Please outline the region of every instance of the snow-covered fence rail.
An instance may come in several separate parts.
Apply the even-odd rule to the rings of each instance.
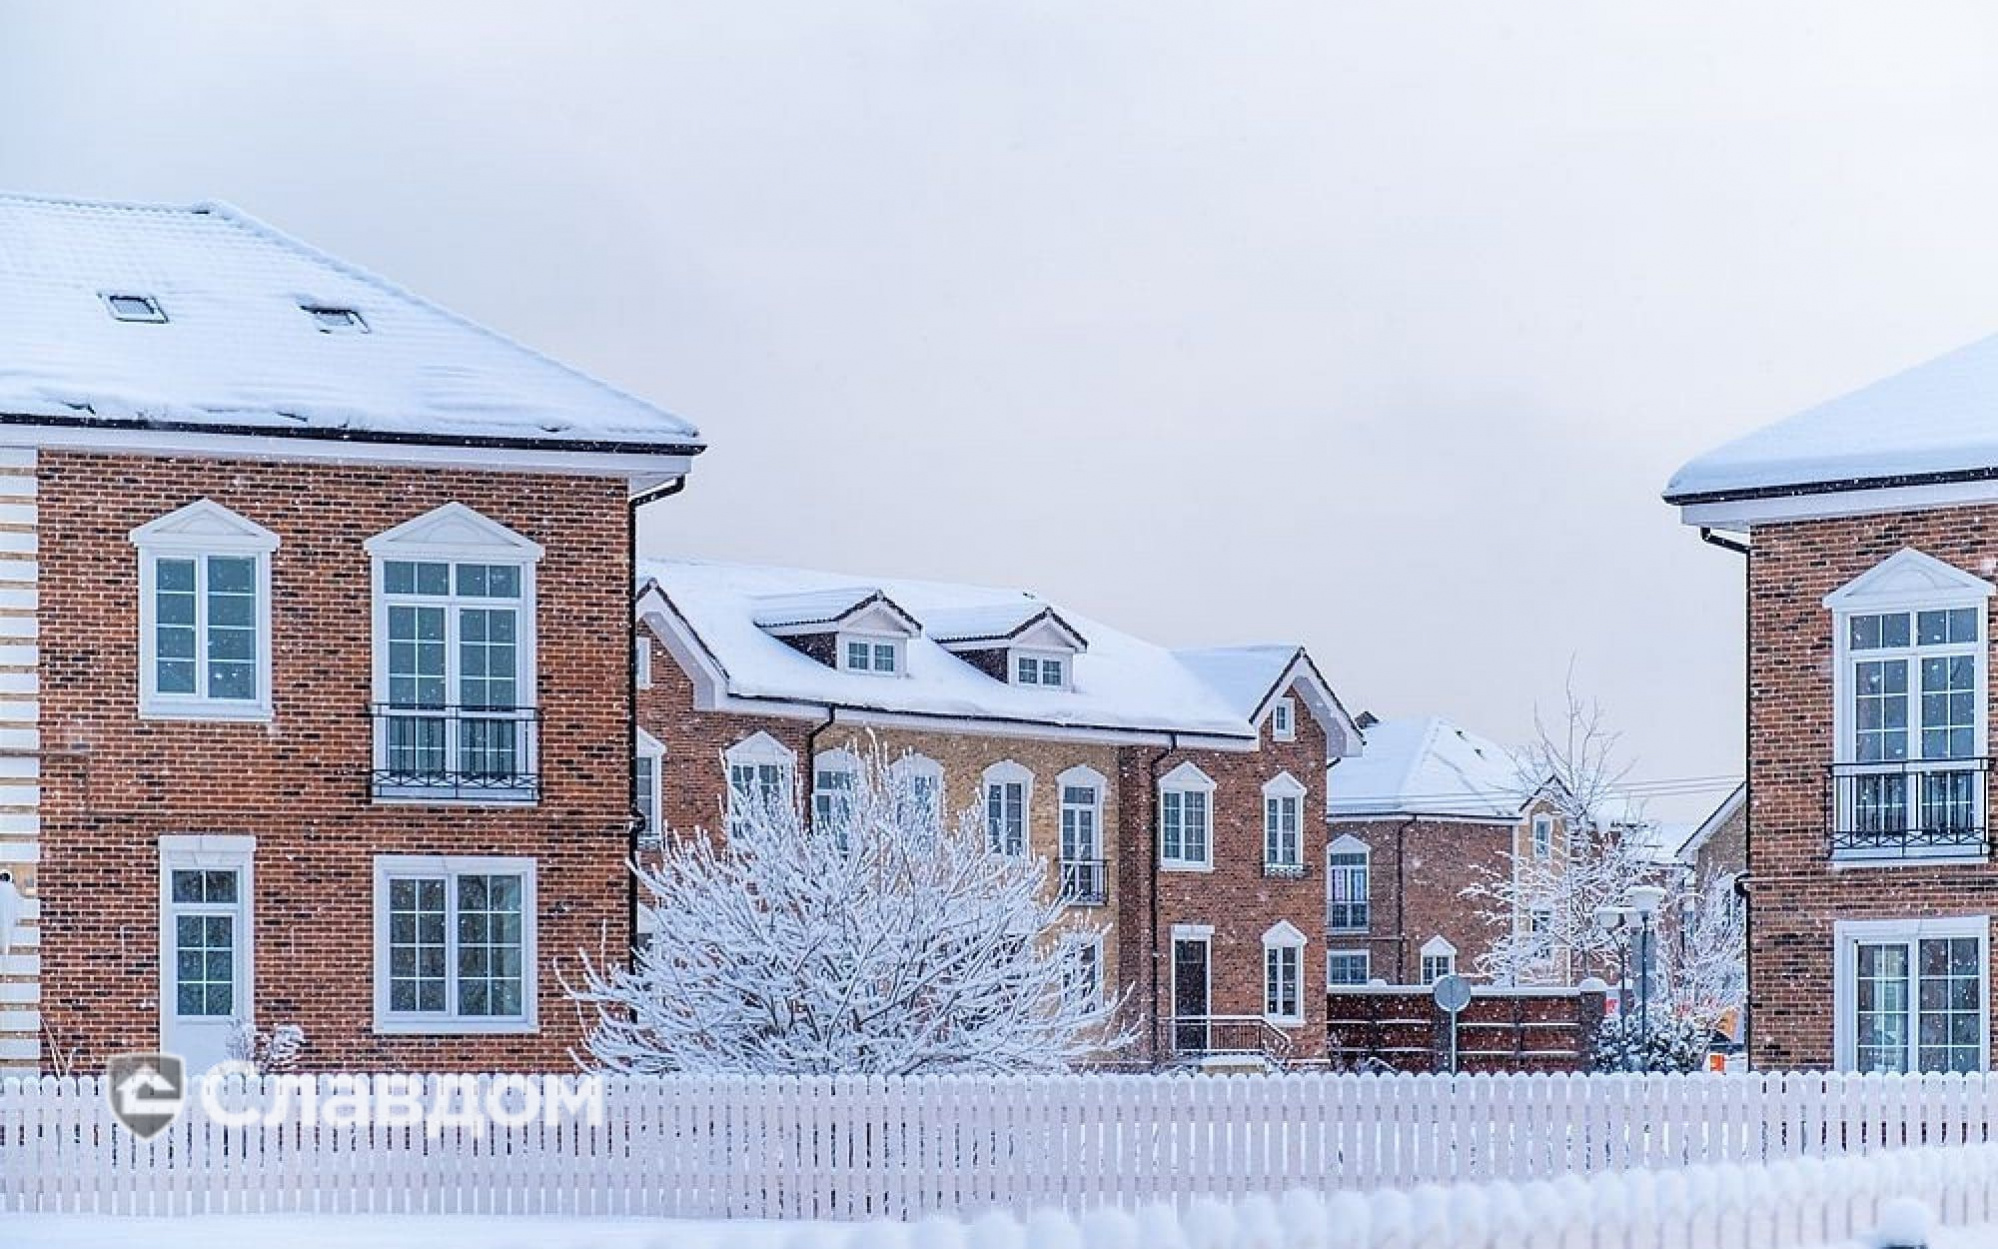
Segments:
[[[285,1211],[552,1213],[859,1219],[1044,1206],[1072,1209],[1309,1189],[1367,1189],[1469,1181],[1535,1182],[1606,1171],[1768,1162],[1997,1140],[1998,1080],[1985,1076],[1804,1076],[1565,1076],[1561,1075],[1193,1077],[672,1078],[606,1080],[602,1116],[511,1114],[483,1124],[464,1110],[483,1104],[499,1077],[482,1077],[471,1098],[444,1092],[454,1077],[362,1077],[357,1089],[320,1076],[308,1101],[317,1111],[250,1123],[217,1121],[196,1099],[172,1126],[143,1144],[114,1123],[96,1078],[0,1082],[0,1210],[129,1213]],[[389,1094],[458,1113],[422,1122],[355,1113],[357,1096],[383,1106]],[[278,1089],[270,1079],[229,1093],[229,1107],[276,1104]]]

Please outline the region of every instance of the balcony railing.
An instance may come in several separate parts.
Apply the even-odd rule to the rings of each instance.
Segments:
[[[1059,864],[1061,897],[1072,904],[1098,906],[1107,902],[1107,877],[1106,862],[1098,860],[1063,859]]]
[[[1290,880],[1301,880],[1307,875],[1305,865],[1298,861],[1290,861],[1266,860],[1263,867],[1263,873],[1266,878]]]
[[[496,802],[534,802],[539,796],[538,709],[514,707],[411,707],[377,704],[372,709],[374,729],[373,795],[378,798]]]
[[[1240,1057],[1260,1058],[1278,1066],[1288,1063],[1294,1055],[1294,1044],[1290,1034],[1259,1016],[1208,1016],[1176,1016],[1172,1025],[1173,1050],[1178,1057],[1193,1059]]]
[[[1982,856],[1988,849],[1988,758],[1833,764],[1827,770],[1826,814],[1829,854],[1836,858],[1909,858]]]

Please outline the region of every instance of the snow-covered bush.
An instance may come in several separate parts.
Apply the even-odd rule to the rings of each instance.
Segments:
[[[944,820],[918,777],[892,770],[876,749],[818,828],[804,818],[792,793],[736,795],[726,840],[668,830],[659,864],[636,867],[653,923],[651,940],[629,965],[584,962],[584,983],[571,994],[596,1012],[584,1061],[618,1073],[921,1074],[960,1071],[1009,1072],[1058,1069],[1123,1048],[1132,1038],[1116,1024],[1117,1005],[1101,991],[1100,929],[1079,921],[1051,889],[1045,859],[993,852],[977,810]]]
[[[1695,1018],[1653,1010],[1647,1024],[1634,1012],[1604,1018],[1597,1033],[1593,1057],[1593,1069],[1604,1072],[1637,1071],[1685,1073],[1700,1070],[1705,1062],[1711,1036],[1710,1029]]]
[[[283,1074],[294,1069],[305,1045],[306,1037],[303,1027],[293,1024],[278,1025],[267,1033],[258,1030],[250,1020],[239,1018],[234,1021],[226,1048],[227,1056],[234,1061],[250,1063],[261,1074]]]

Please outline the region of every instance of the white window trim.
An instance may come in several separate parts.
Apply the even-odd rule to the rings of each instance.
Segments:
[[[990,830],[990,789],[996,784],[1020,783],[1022,787],[1022,816],[1021,853],[1031,856],[1033,852],[1032,817],[1034,786],[1034,774],[1026,767],[1010,759],[991,764],[982,772],[979,794],[979,807],[981,819],[986,828],[989,846]]]
[[[1274,866],[1294,867],[1301,870],[1304,866],[1305,814],[1305,798],[1308,792],[1307,787],[1286,771],[1273,778],[1262,786],[1263,806],[1263,846],[1265,867]],[[1274,800],[1292,800],[1296,804],[1295,856],[1289,860],[1276,860],[1271,857],[1272,834],[1276,831],[1270,820],[1270,803]]]
[[[1297,1011],[1293,1013],[1273,1013],[1265,1009],[1263,1013],[1266,1021],[1276,1026],[1287,1027],[1302,1026],[1306,1014],[1305,999],[1307,980],[1305,974],[1307,940],[1305,934],[1287,921],[1280,921],[1262,934],[1264,981],[1263,1001],[1266,1008],[1269,1001],[1271,984],[1269,956],[1273,950],[1287,949],[1296,951],[1297,972],[1296,981],[1296,999]]]
[[[529,1034],[538,1032],[538,987],[536,859],[528,856],[429,856],[383,855],[374,857],[374,1033],[381,1035]],[[446,996],[453,1008],[445,1012],[395,1012],[390,1009],[389,887],[392,876],[482,875],[519,875],[522,879],[522,1017],[457,1016],[455,1007],[457,971],[449,952],[455,950],[456,913],[447,910]]]
[[[1272,741],[1288,742],[1296,740],[1296,707],[1294,698],[1286,696],[1273,702],[1270,718]]]
[[[170,954],[176,947],[171,879],[174,870],[237,870],[240,874],[239,890],[241,921],[235,951],[237,991],[234,1017],[255,1023],[255,837],[247,835],[162,835],[158,840],[159,862],[158,879],[159,1021],[162,1027],[175,1008],[175,967]]]
[[[843,792],[850,803],[854,790],[850,787],[844,791],[820,788],[821,774],[830,773],[847,776],[857,786],[862,767],[860,758],[849,750],[836,748],[820,752],[813,760],[810,810],[815,828],[819,820],[819,801],[821,797]]]
[[[797,754],[766,732],[758,731],[723,750],[723,816],[725,829],[733,826],[733,806],[735,794],[732,772],[736,765],[752,766],[775,765],[783,771],[779,787],[790,790],[795,801],[797,782]]]
[[[838,670],[868,676],[894,678],[907,676],[907,649],[905,637],[895,634],[848,630],[835,633],[835,665]],[[873,667],[857,668],[850,665],[847,649],[849,643],[864,644],[870,647],[870,665],[872,661],[872,647],[885,645],[893,649],[895,669],[891,672],[883,672]]]
[[[640,837],[655,845],[663,834],[664,819],[663,808],[663,768],[665,752],[663,744],[644,729],[638,729],[635,757],[650,760],[652,773],[645,797],[654,815],[653,824],[642,831]]]
[[[1094,859],[1101,862],[1107,859],[1107,833],[1104,822],[1106,796],[1109,782],[1099,771],[1085,765],[1078,765],[1064,771],[1056,777],[1056,797],[1059,811],[1064,814],[1070,806],[1066,799],[1066,789],[1073,787],[1089,787],[1095,796],[1089,807],[1093,814],[1093,826],[1096,845]],[[1061,823],[1058,819],[1057,834],[1061,833]]]
[[[1991,1020],[1989,949],[1990,945],[1990,916],[1982,915],[1952,917],[1853,921],[1836,921],[1834,927],[1834,1069],[1849,1072],[1856,1068],[1856,947],[1861,944],[1920,940],[1924,938],[1975,937],[1979,943],[1979,965],[1984,1024],[1980,1041],[1979,1069],[1990,1069]],[[1910,995],[1910,1071],[1915,1071],[1913,1047],[1920,1041],[1914,1017],[1920,1007],[1918,992]]]
[[[454,571],[449,595],[388,595],[385,586],[385,566],[392,561],[487,564],[518,567],[520,575],[516,645],[516,709],[531,710],[538,707],[537,627],[538,611],[537,566],[544,548],[465,505],[453,501],[369,538],[362,546],[371,558],[373,700],[377,706],[389,703],[389,612],[392,604],[479,603],[487,600],[458,598]],[[524,805],[521,797],[498,789],[490,796],[475,798],[397,793],[374,798],[377,803],[435,805]],[[454,612],[447,639],[446,672],[448,706],[458,705],[456,678],[460,659]],[[538,773],[541,766],[538,728],[530,725],[522,736],[523,772]],[[372,749],[377,770],[387,766],[388,733],[377,720]]]
[[[1988,757],[1990,661],[1988,602],[1998,588],[1948,563],[1911,548],[1904,548],[1825,597],[1822,604],[1830,610],[1833,635],[1833,763],[1856,764],[1852,701],[1854,664],[1873,658],[1905,658],[1909,664],[1909,763],[1920,762],[1919,659],[1923,653],[1911,633],[1919,623],[1911,619],[1910,647],[1856,652],[1850,646],[1850,622],[1853,617],[1973,608],[1978,631],[1974,642],[1930,648],[1939,653],[1959,652],[1975,654],[1977,684],[1973,693],[1973,759]],[[1938,853],[1892,848],[1884,852],[1864,849],[1839,850],[1832,858],[1841,865],[1876,863],[1885,865],[1947,861],[1982,861],[1987,855],[1982,847],[1963,849],[1944,847]],[[1980,819],[1990,821],[1989,802],[1983,791],[1987,777],[1979,773]],[[1834,802],[1842,801],[1842,787],[1834,787]]]
[[[1156,850],[1160,869],[1168,871],[1209,872],[1213,870],[1215,830],[1215,781],[1190,761],[1182,763],[1159,779],[1157,796],[1158,844]],[[1202,793],[1208,798],[1205,804],[1206,830],[1203,838],[1204,856],[1198,859],[1167,856],[1165,850],[1165,798],[1168,793]]]
[[[1328,910],[1328,932],[1340,934],[1367,933],[1371,927],[1371,846],[1351,834],[1344,834],[1329,844],[1326,850],[1325,875],[1325,898]],[[1365,860],[1363,867],[1367,883],[1367,904],[1368,924],[1358,926],[1332,927],[1329,922],[1329,909],[1332,904],[1331,891],[1334,878],[1334,870],[1331,860],[1333,855],[1360,854]]]
[[[210,500],[204,498],[136,528],[127,535],[139,553],[139,715],[147,719],[270,720],[273,714],[272,611],[271,556],[281,543],[276,533]],[[220,699],[201,694],[161,694],[157,688],[157,563],[160,558],[193,559],[203,564],[199,577],[206,578],[204,556],[253,557],[256,600],[256,695],[252,700]],[[205,636],[197,629],[197,681],[206,686]],[[198,601],[197,612],[206,614],[206,602]]]
[[[1350,949],[1328,948],[1326,952],[1326,983],[1328,990],[1364,986],[1371,981],[1371,952],[1365,949]],[[1361,962],[1363,973],[1360,979],[1354,982],[1335,982],[1331,976],[1333,960],[1343,958],[1358,958]]]
[[[1427,978],[1425,964],[1430,960],[1448,958],[1448,970],[1445,974],[1456,974],[1458,953],[1457,948],[1441,935],[1436,935],[1423,945],[1419,950],[1418,976],[1423,984],[1433,984],[1437,978]]]
[[[1056,649],[1013,647],[1006,651],[1008,683],[1023,688],[1066,691],[1073,689],[1073,666],[1074,652]],[[1031,658],[1037,661],[1053,660],[1061,664],[1062,680],[1058,684],[1050,685],[1037,681],[1030,685],[1020,682],[1018,663],[1021,658]]]
[[[932,782],[935,801],[932,813],[939,822],[943,821],[947,807],[944,789],[944,770],[941,762],[923,754],[911,752],[898,757],[889,767],[890,777],[896,780],[926,778]]]
[[[1532,816],[1529,829],[1529,848],[1533,858],[1537,861],[1551,861],[1554,836],[1553,830],[1554,822],[1553,817],[1546,813],[1537,813]],[[1544,854],[1542,850],[1543,839],[1546,849]]]
[[[1093,949],[1095,980],[1091,995],[1099,1000],[1106,994],[1109,982],[1107,970],[1104,963],[1105,951],[1104,933],[1100,930],[1090,931],[1073,931],[1062,935],[1063,942],[1073,947]]]
[[[638,634],[634,642],[634,677],[637,689],[651,689],[653,684],[652,659],[653,646],[651,638],[646,634],[645,626],[640,625]]]

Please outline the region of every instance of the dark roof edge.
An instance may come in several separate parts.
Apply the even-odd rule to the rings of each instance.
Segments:
[[[236,425],[157,420],[104,418],[92,415],[66,416],[34,416],[0,411],[0,426],[39,426],[236,437],[275,437],[313,441],[541,451],[575,454],[615,454],[657,456],[694,456],[706,450],[705,443],[654,444],[601,440],[557,439],[428,434],[405,432]]]
[[[1998,466],[1980,468],[1838,479],[1831,481],[1682,493],[1667,493],[1662,496],[1666,503],[1676,506],[1689,506],[1713,503],[1857,492],[1867,490],[1998,480]]]

